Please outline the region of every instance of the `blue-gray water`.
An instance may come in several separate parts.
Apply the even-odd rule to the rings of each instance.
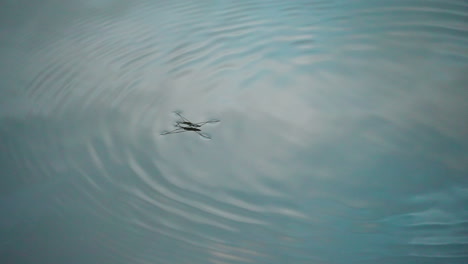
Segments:
[[[119,0],[49,1],[2,0],[0,10],[0,263],[133,264],[286,264],[371,264],[468,263],[468,2],[464,0],[373,0],[245,1]],[[193,122],[218,119],[222,122],[202,127],[213,138],[209,141],[192,132],[160,136],[161,131],[174,129],[176,109]]]

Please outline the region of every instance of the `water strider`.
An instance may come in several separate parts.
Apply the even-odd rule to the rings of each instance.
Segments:
[[[182,119],[178,121],[177,120],[175,125],[173,125],[177,128],[171,131],[165,131],[160,134],[161,135],[166,135],[170,134],[181,133],[189,131],[193,131],[200,135],[201,136],[208,139],[212,139],[211,138],[208,134],[202,133],[200,127],[201,127],[206,124],[211,123],[216,123],[221,121],[216,119],[202,122],[194,123],[188,120],[188,119],[181,115],[181,112],[173,112],[177,115]]]

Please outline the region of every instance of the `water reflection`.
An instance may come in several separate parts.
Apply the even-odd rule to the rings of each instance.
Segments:
[[[466,260],[467,204],[468,142],[466,72],[468,61],[466,25],[467,7],[463,1],[396,1],[389,3],[370,1],[272,1],[136,1],[130,5],[121,1],[45,2],[32,6],[17,1],[0,10],[1,49],[0,92],[0,159],[2,171],[0,191],[0,262],[11,263],[270,263],[462,263]],[[200,129],[190,121],[223,120],[221,124],[195,132],[215,134],[210,142],[188,132],[165,137],[159,134],[174,125],[173,110],[185,109],[176,129]]]

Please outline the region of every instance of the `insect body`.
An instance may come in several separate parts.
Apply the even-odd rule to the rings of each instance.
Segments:
[[[179,125],[186,125],[190,127],[201,127],[200,125],[185,121],[177,121],[176,124]]]
[[[181,128],[187,131],[201,131],[201,129],[195,127],[187,126],[189,127],[179,126]]]

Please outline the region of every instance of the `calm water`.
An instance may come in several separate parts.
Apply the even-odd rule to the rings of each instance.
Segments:
[[[468,4],[466,0],[412,0],[374,1],[370,0],[248,1],[117,0],[49,1],[3,0],[0,7],[0,263],[175,264],[369,264],[468,263]],[[161,131],[172,130],[178,118],[172,111],[181,111],[193,123],[219,118],[220,123],[203,125],[202,132],[211,135],[211,141],[191,132],[160,136]]]

